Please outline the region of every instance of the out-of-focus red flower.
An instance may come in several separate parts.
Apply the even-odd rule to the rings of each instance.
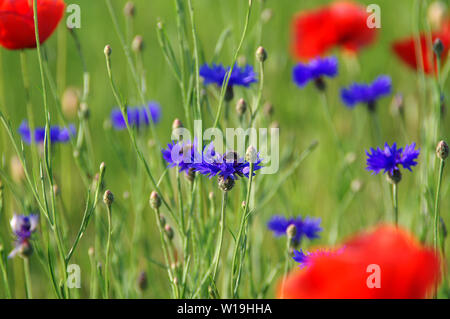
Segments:
[[[403,39],[393,42],[392,48],[397,56],[410,67],[416,70],[420,70],[422,66],[418,62],[416,53],[415,40],[414,36],[409,38]],[[420,34],[420,53],[422,58],[423,70],[426,74],[435,74],[437,66],[436,63],[436,58],[430,46],[427,42],[427,36],[424,34]],[[431,37],[432,41],[431,44],[438,38],[442,41],[444,48],[441,57],[442,64],[444,64],[449,52],[450,44],[450,21],[444,25],[440,31],[433,32]]]
[[[313,255],[307,266],[294,272],[287,277],[284,286],[280,283],[278,297],[283,298],[351,298],[360,299],[423,298],[428,296],[440,278],[440,266],[439,259],[433,250],[423,247],[409,234],[405,231],[392,226],[380,226],[375,230],[368,233],[361,234],[348,241],[340,253],[336,254],[321,254]],[[368,281],[372,282],[375,271],[368,265],[379,265],[379,288],[369,288]]]
[[[328,6],[325,6],[315,10],[302,12],[295,17],[293,21],[292,28],[293,39],[292,40],[292,49],[294,56],[300,59],[309,59],[325,53],[330,49],[337,46],[342,47],[351,52],[356,52],[361,48],[372,43],[376,35],[376,29],[367,27],[367,19],[369,15],[366,11],[365,7],[348,1],[337,1]]]
[[[36,47],[32,0],[0,0],[0,45],[11,50],[23,49]],[[54,31],[64,14],[65,5],[63,0],[37,0],[37,7],[39,27],[39,34],[41,43],[45,42]]]

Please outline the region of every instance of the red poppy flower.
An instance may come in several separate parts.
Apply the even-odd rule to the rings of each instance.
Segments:
[[[11,50],[23,49],[36,47],[32,0],[0,0],[0,45]],[[64,14],[65,5],[63,0],[37,0],[37,7],[39,27],[39,34],[41,43],[45,42],[54,31]]]
[[[421,69],[421,65],[418,63],[415,46],[415,39],[412,37],[393,42],[392,48],[396,55],[404,62],[413,69],[417,70]],[[427,43],[427,36],[424,34],[420,34],[420,50],[422,58],[423,69],[426,74],[431,74],[435,73],[437,65],[436,64],[436,58],[432,50]],[[444,50],[441,56],[441,60],[445,63],[450,47],[450,21],[442,29],[442,31],[434,32],[431,37],[433,43],[438,38],[441,40],[444,46]]]
[[[328,6],[322,7],[316,10],[302,12],[294,18],[293,25],[293,32],[292,49],[294,56],[300,59],[309,59],[325,53],[333,47],[340,46],[352,52],[356,52],[361,48],[373,42],[376,35],[376,29],[369,28],[367,25],[367,19],[369,15],[364,7],[352,2],[344,1],[338,1]]]
[[[357,299],[422,298],[427,297],[440,278],[439,259],[433,250],[423,247],[406,232],[393,226],[380,226],[374,231],[356,236],[345,244],[339,253],[321,254],[312,254],[307,266],[297,270],[287,277],[284,286],[280,285],[278,296],[285,298],[353,298]]]

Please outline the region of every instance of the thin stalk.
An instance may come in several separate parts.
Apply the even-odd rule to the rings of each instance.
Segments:
[[[12,297],[9,283],[6,268],[6,266],[4,262],[3,255],[3,247],[0,246],[0,268],[2,272],[3,280],[4,281],[6,298],[9,299]]]
[[[27,257],[23,258],[24,264],[25,285],[26,291],[26,295],[27,299],[32,299],[32,288],[30,270],[29,259],[30,258]]]
[[[109,276],[109,272],[110,252],[110,248],[112,229],[112,212],[111,205],[109,205],[111,204],[107,205],[108,229],[107,242],[106,251],[105,272],[104,279],[105,277],[105,298],[109,300],[109,289],[110,285]]]
[[[223,244],[224,232],[225,227],[225,223],[226,205],[228,193],[225,191],[223,191],[222,203],[221,208],[221,215],[219,225],[219,241],[216,250],[216,252],[213,263],[214,267],[213,269],[212,280],[214,282],[216,277],[218,265],[220,257]]]
[[[280,299],[283,299],[284,295],[284,289],[287,277],[289,270],[289,262],[290,258],[289,253],[290,248],[292,239],[287,236],[286,255],[285,263],[284,268],[282,283],[281,288],[281,294]]]
[[[393,200],[394,218],[396,227],[398,227],[398,185],[399,184],[395,183],[393,185]]]
[[[227,74],[222,86],[219,102],[219,104],[216,116],[214,123],[213,128],[217,128],[222,111],[225,95],[231,75],[233,71],[235,65],[241,48],[243,44],[247,31],[251,14],[252,5],[252,1],[249,0],[249,3],[245,22],[244,27],[240,41],[235,53],[233,59],[229,72]]]
[[[232,266],[231,271],[231,296],[236,297],[239,285],[240,279],[240,270],[238,273],[239,275],[235,282],[235,268],[238,264],[239,270],[242,266],[242,262],[245,257],[245,252],[246,240],[244,240],[242,252],[242,256],[241,254],[240,257],[239,263],[237,263],[237,258],[239,247],[241,244],[241,239],[247,224],[249,210],[251,190],[252,190],[252,186],[254,167],[254,163],[250,161],[249,173],[249,177],[247,187],[246,201],[241,221],[238,235],[236,240],[236,244],[234,249]]]
[[[435,200],[434,207],[434,241],[433,239],[435,251],[438,251],[439,239],[439,221],[440,217],[439,210],[439,201],[441,185],[445,163],[445,161],[441,159],[440,162],[440,166],[439,170],[438,181]]]

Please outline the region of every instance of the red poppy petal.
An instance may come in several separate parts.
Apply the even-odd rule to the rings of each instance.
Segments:
[[[312,258],[310,265],[303,269],[296,271],[288,277],[283,288],[280,283],[278,296],[284,298],[355,298],[359,299],[386,298],[423,298],[428,296],[434,285],[439,279],[439,260],[432,250],[423,247],[407,233],[392,226],[383,226],[370,233],[362,234],[347,242],[341,254],[321,255]],[[368,288],[367,279],[371,274],[367,267],[373,264],[380,266],[381,288]]]
[[[32,2],[28,0],[0,0],[0,45],[12,50],[19,49],[32,48],[36,47],[33,16]],[[63,16],[65,5],[63,0],[38,0],[37,6],[39,25],[40,42],[44,43],[54,31]]]

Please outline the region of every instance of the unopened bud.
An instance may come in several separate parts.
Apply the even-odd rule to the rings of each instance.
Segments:
[[[430,4],[430,5],[428,9],[427,16],[428,20],[430,23],[433,29],[440,29],[442,26],[444,22],[447,17],[447,8],[446,4],[442,1],[435,1]]]
[[[352,191],[355,193],[359,192],[362,189],[363,185],[363,184],[361,180],[356,179],[352,181],[351,186]]]
[[[94,256],[95,251],[94,247],[89,247],[88,251],[88,255],[92,257],[93,256]]]
[[[195,168],[189,168],[187,172],[187,174],[185,174],[186,179],[190,182],[194,182],[196,173],[194,169]]]
[[[12,179],[17,183],[19,183],[22,182],[25,178],[25,172],[19,157],[15,156],[13,156],[12,158],[11,156],[10,167]]]
[[[135,15],[135,6],[133,2],[132,1],[128,1],[125,6],[124,8],[124,12],[125,16],[130,17],[134,17]]]
[[[256,57],[258,61],[263,63],[264,62],[267,60],[267,53],[265,49],[261,46],[256,50]]]
[[[240,99],[239,99],[236,105],[236,111],[239,116],[243,116],[245,113],[247,109],[247,105],[244,99],[242,98]]]
[[[391,103],[391,110],[394,115],[399,115],[403,116],[404,114],[404,98],[402,94],[401,93],[397,93],[393,98],[392,102]]]
[[[442,42],[438,37],[434,42],[433,45],[433,50],[436,55],[436,56],[440,57],[441,56],[443,51],[444,51],[444,46]]]
[[[448,156],[449,152],[449,148],[448,144],[444,141],[440,141],[437,146],[436,151],[437,156],[442,160],[445,160]]]
[[[114,196],[113,194],[110,190],[106,190],[103,197],[103,202],[109,207],[111,206],[114,201]]]
[[[150,206],[154,209],[156,210],[157,209],[161,206],[161,201],[160,197],[156,191],[152,191],[152,192],[150,196]]]
[[[55,184],[54,186],[53,184],[53,191],[55,196],[59,196],[60,195],[60,191],[59,186]]]
[[[141,271],[139,275],[137,280],[138,286],[141,291],[145,291],[146,290],[148,286],[148,282],[147,273],[145,271]]]
[[[214,196],[214,192],[209,192],[208,197],[210,200],[213,200]]]
[[[112,49],[110,45],[106,45],[104,49],[104,52],[105,56],[109,57],[111,55],[112,51]]]
[[[297,232],[297,227],[293,224],[292,224],[288,226],[286,230],[287,237],[290,239],[292,239],[296,236]]]
[[[274,111],[274,108],[272,103],[268,102],[267,101],[264,105],[263,110],[264,108],[264,114],[269,117],[273,115]]]
[[[174,232],[171,226],[167,224],[166,224],[164,228],[165,233],[169,240],[172,240],[174,236]]]
[[[132,48],[134,52],[142,52],[144,48],[143,36],[137,35],[133,40],[132,44]]]
[[[183,126],[182,121],[177,118],[173,121],[172,128],[174,130],[175,130],[179,128],[182,128]]]
[[[219,176],[218,179],[218,183],[219,187],[222,191],[227,192],[231,190],[234,187],[235,183],[234,179],[227,177],[226,180],[223,176]]]
[[[79,103],[79,97],[80,93],[78,89],[72,87],[68,87],[64,92],[61,101],[62,110],[65,116],[69,118],[73,118],[77,115]]]
[[[159,218],[160,220],[161,226],[164,227],[165,227],[166,223],[166,218],[162,215],[161,214]]]
[[[264,23],[266,23],[270,21],[272,19],[273,15],[273,10],[270,8],[265,8],[261,14],[261,18]]]
[[[402,177],[400,170],[396,169],[398,170],[394,170],[392,174],[389,172],[388,171],[387,178],[388,182],[392,184],[397,184],[401,181]]]
[[[246,152],[246,154],[245,158],[247,162],[252,163],[256,163],[258,159],[258,154],[256,150],[253,146],[249,146]]]
[[[79,117],[82,119],[88,119],[90,115],[90,111],[87,103],[86,102],[82,102],[80,105],[79,110]]]
[[[229,86],[227,86],[224,99],[227,103],[228,102],[232,101],[234,97],[234,93],[233,88],[230,84]]]

